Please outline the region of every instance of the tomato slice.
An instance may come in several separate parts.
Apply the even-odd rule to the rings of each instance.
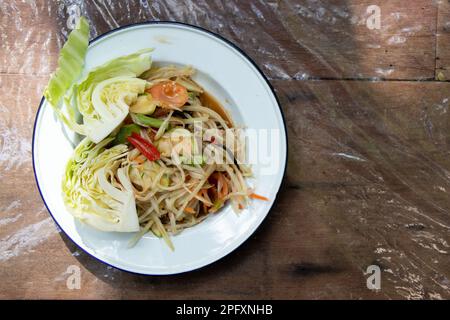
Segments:
[[[155,100],[159,102],[163,107],[174,107],[178,108],[183,106],[187,102],[188,98],[188,94],[187,89],[183,86],[179,84],[174,81],[164,81],[153,86],[147,90],[152,96]]]

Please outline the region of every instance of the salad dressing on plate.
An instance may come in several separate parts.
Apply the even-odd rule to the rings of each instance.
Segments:
[[[209,108],[218,113],[225,121],[228,126],[233,127],[234,125],[228,112],[220,103],[217,99],[210,94],[204,91],[199,97],[200,100],[204,106]]]

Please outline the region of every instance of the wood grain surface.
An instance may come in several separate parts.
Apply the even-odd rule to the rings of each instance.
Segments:
[[[235,252],[208,267],[182,275],[159,277],[137,276],[106,266],[83,252],[57,228],[44,206],[36,187],[31,162],[31,138],[35,114],[45,85],[56,64],[58,51],[67,34],[68,9],[72,1],[14,1],[0,1],[0,112],[0,298],[163,299],[175,298],[296,299],[450,299],[450,163],[449,82],[434,79],[448,80],[450,58],[448,53],[450,14],[448,1],[377,1],[381,11],[381,29],[372,31],[366,27],[367,8],[374,1],[188,1],[175,3],[160,1],[120,1],[113,5],[100,1],[88,1],[80,10],[93,24],[92,38],[120,25],[149,20],[174,20],[195,24],[219,33],[242,47],[258,64],[269,78],[280,100],[288,128],[289,150],[288,169],[275,206],[256,233]],[[382,271],[381,291],[367,289],[365,270],[370,265],[379,265]],[[72,265],[81,267],[81,290],[70,290],[67,286],[67,268]]]
[[[438,12],[436,44],[436,79],[441,80],[450,80],[450,1],[439,1],[438,5],[439,9]]]

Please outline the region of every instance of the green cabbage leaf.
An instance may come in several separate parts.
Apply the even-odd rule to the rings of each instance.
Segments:
[[[62,111],[60,102],[67,91],[73,84],[80,75],[84,67],[84,63],[89,41],[89,22],[82,16],[77,23],[74,29],[69,35],[67,40],[60,52],[58,62],[58,67],[51,77],[47,86],[44,91],[44,96],[54,110],[59,119],[65,123],[68,127],[74,131],[77,131],[77,125],[74,126],[72,119],[66,117]]]

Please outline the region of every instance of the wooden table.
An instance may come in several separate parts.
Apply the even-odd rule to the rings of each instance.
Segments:
[[[447,1],[354,0],[330,1],[190,1],[167,4],[163,1],[121,1],[112,7],[100,1],[90,1],[80,11],[92,20],[94,36],[121,25],[147,20],[175,20],[195,24],[219,33],[243,48],[261,67],[275,88],[286,116],[289,140],[288,170],[276,204],[258,231],[240,248],[220,261],[200,270],[176,276],[144,277],[119,271],[100,263],[80,250],[54,225],[38,193],[31,164],[31,138],[34,119],[43,89],[56,65],[58,49],[67,33],[68,1],[0,1],[0,111],[0,298],[147,298],[320,299],[324,298],[377,299],[450,299],[450,129],[449,124],[450,68],[450,6]],[[370,264],[381,267],[381,291],[367,289],[365,271]],[[71,264],[81,267],[81,290],[71,290],[66,287],[67,269]],[[367,21],[374,12],[366,9],[376,3],[381,10],[380,29],[369,29]]]

